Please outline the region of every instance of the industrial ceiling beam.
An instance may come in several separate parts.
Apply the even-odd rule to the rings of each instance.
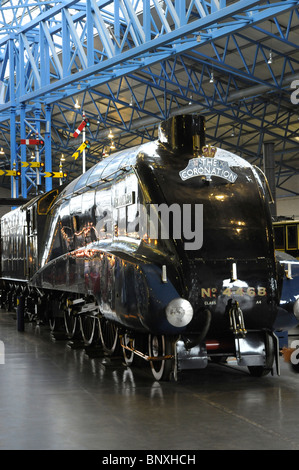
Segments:
[[[279,133],[271,124],[270,107],[256,88],[257,100],[253,100],[254,107],[249,105],[243,96],[235,106],[232,95],[247,93],[247,88],[267,87],[268,93],[279,93],[280,107],[289,105],[288,87],[298,71],[299,63],[295,56],[286,54],[264,38],[270,39],[291,48],[297,44],[293,37],[293,26],[298,20],[298,1],[292,0],[266,2],[241,0],[227,6],[225,1],[166,0],[162,1],[100,0],[53,2],[8,0],[2,2],[0,22],[0,81],[0,123],[10,121],[11,145],[11,164],[19,166],[28,153],[18,143],[18,138],[32,132],[44,133],[46,143],[39,150],[48,172],[52,167],[52,148],[58,150],[66,145],[77,119],[65,119],[65,132],[56,121],[55,109],[69,106],[68,101],[80,93],[83,97],[81,112],[90,101],[94,108],[94,114],[102,123],[101,129],[114,125],[124,133],[133,133],[135,120],[152,118],[157,122],[173,113],[176,108],[184,109],[188,100],[208,114],[216,109],[219,114],[242,127],[246,124],[257,133],[261,125],[267,135],[294,146],[296,132]],[[39,191],[38,171],[24,169],[22,173],[22,196],[35,187]],[[135,86],[144,86],[145,95],[140,103]],[[106,110],[102,111],[94,100],[95,94],[105,102]],[[218,73],[211,90],[206,86],[207,79]],[[147,138],[153,138],[152,132],[135,130],[140,139],[148,133]],[[280,64],[279,69],[269,62],[270,52]],[[124,79],[133,102],[123,95]],[[250,29],[259,34],[259,39],[250,38]],[[278,19],[283,13],[287,23],[283,26]],[[259,70],[261,63],[265,66],[266,74],[262,76]],[[91,137],[99,135],[98,127],[91,131]],[[271,19],[271,29],[265,26],[265,21]],[[232,49],[237,60],[231,63]],[[27,125],[30,119],[34,120],[33,128]],[[154,105],[154,112],[149,108],[148,101]],[[183,68],[179,77],[177,65]],[[52,182],[46,181],[46,190]],[[257,103],[261,109],[256,113]],[[247,54],[248,46],[252,51]]]

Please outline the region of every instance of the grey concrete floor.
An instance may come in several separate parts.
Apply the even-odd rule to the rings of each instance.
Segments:
[[[17,332],[16,322],[11,313],[0,311],[0,344],[5,347],[4,359],[0,363],[0,450],[167,450],[299,450],[298,422],[299,418],[299,374],[294,373],[281,357],[281,375],[253,378],[245,370],[234,367],[212,364],[202,371],[184,373],[180,382],[158,383],[153,380],[147,364],[142,368],[126,368],[120,357],[110,360],[103,357],[89,358],[84,350],[71,348],[66,341],[53,341],[48,327],[40,327],[33,323],[25,324],[25,332]]]

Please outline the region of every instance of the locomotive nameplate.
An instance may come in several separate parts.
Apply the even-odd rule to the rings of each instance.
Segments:
[[[130,205],[135,203],[135,193],[134,191],[130,193],[126,193],[114,198],[114,206],[115,208],[119,208]]]
[[[232,183],[234,183],[238,177],[237,174],[232,171],[227,161],[209,157],[201,157],[189,160],[187,167],[179,173],[182,180],[184,181],[191,178],[199,176],[204,176],[208,178],[206,179],[211,179],[212,176],[216,176],[224,179]]]

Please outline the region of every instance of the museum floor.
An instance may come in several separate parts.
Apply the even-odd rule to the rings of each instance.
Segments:
[[[103,356],[89,357],[84,349],[73,347],[65,340],[53,340],[49,328],[38,326],[34,323],[26,323],[24,332],[17,332],[14,314],[0,311],[0,340],[5,352],[0,368],[0,450],[133,450],[236,450],[240,449],[299,450],[298,420],[299,398],[299,377],[281,357],[281,376],[271,375],[261,378],[253,378],[245,370],[232,366],[211,364],[205,370],[184,372],[179,382],[158,383],[153,380],[148,366],[127,368],[120,357],[110,359]]]

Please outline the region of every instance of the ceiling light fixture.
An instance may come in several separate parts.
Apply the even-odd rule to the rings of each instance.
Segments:
[[[272,51],[270,51],[269,55],[268,64],[272,64]]]

